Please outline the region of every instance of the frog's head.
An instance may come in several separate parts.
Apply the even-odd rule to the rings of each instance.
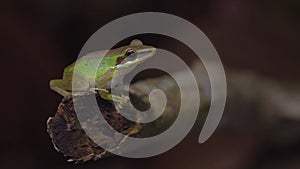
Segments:
[[[130,45],[122,47],[120,50],[122,51],[122,54],[117,58],[116,63],[116,68],[120,70],[124,69],[128,69],[133,68],[137,65],[152,57],[155,54],[156,50],[157,49],[151,46],[143,45],[143,43],[139,40],[136,39],[131,41]]]
[[[126,46],[125,46],[112,50],[109,51],[108,56],[115,56],[106,58],[109,59],[113,58],[114,67],[117,69],[118,73],[117,75],[114,75],[114,77],[111,82],[110,82],[106,85],[111,86],[113,86],[119,83],[123,77],[134,69],[139,64],[145,61],[150,58],[155,54],[156,50],[154,47],[145,45],[139,40],[135,39],[136,40],[132,40],[130,44]]]

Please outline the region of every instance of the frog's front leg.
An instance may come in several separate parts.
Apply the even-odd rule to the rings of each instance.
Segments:
[[[96,89],[101,97],[102,98],[106,100],[117,102],[121,104],[123,104],[129,101],[130,100],[129,97],[124,96],[122,95],[120,96],[112,94],[108,89],[104,89],[98,88]]]
[[[116,102],[121,104],[125,104],[126,103],[130,100],[129,97],[124,96],[120,96],[109,93],[102,93],[100,92],[99,94],[103,99]]]
[[[110,83],[113,78],[114,77],[118,76],[118,72],[119,73],[115,68],[111,68],[111,69],[107,71],[107,73],[102,76],[96,81],[97,87],[98,92],[101,97],[106,100],[112,101],[112,100],[114,101],[122,104],[125,103],[129,100],[129,98],[124,96],[113,95],[109,90],[109,88],[112,86],[109,86]]]

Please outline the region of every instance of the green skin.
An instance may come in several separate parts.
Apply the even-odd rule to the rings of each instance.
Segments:
[[[154,47],[150,46],[143,45],[140,40],[132,40],[130,45],[110,50],[99,51],[90,53],[82,57],[78,60],[64,69],[63,78],[61,79],[55,79],[50,81],[50,88],[58,93],[64,97],[73,94],[79,93],[90,91],[95,92],[99,92],[101,97],[107,100],[114,100],[121,101],[125,98],[121,98],[118,96],[112,96],[109,91],[109,89],[119,83],[125,75],[131,71],[139,64],[150,58],[154,55],[156,50]],[[76,77],[76,81],[72,82],[74,76]],[[127,51],[131,51],[131,56],[129,52]]]

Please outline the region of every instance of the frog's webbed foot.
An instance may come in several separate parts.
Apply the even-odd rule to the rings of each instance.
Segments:
[[[112,100],[115,102],[120,103],[122,105],[130,101],[130,98],[126,96],[110,95],[112,96]]]
[[[109,94],[111,92],[107,89],[101,88],[90,88],[89,91],[92,92],[97,93],[98,91],[99,94],[102,93],[104,94],[105,93]]]
[[[101,90],[100,89],[99,94],[103,99],[116,102],[122,104],[123,104],[127,103],[130,99],[129,97],[125,96],[120,96],[112,94],[107,90],[105,91],[106,90]]]

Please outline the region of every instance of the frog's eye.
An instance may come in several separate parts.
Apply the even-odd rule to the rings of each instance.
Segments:
[[[127,57],[130,59],[135,59],[137,56],[137,52],[136,51],[132,49],[128,49],[125,54],[126,54],[126,58]]]

